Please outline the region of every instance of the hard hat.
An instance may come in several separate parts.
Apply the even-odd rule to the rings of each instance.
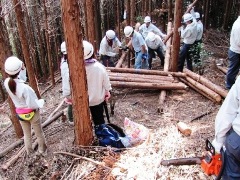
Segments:
[[[116,36],[115,32],[112,30],[108,30],[106,33],[107,38],[111,40],[115,38]]]
[[[188,21],[193,20],[193,16],[189,13],[185,13],[187,14],[184,14],[183,18],[185,23]]]
[[[149,32],[147,36],[147,37],[149,40],[150,41],[154,41],[156,39],[156,35],[152,32]]]
[[[61,47],[61,51],[63,54],[67,54],[66,45],[65,40],[63,43],[62,41]]]
[[[92,58],[93,52],[94,54],[94,49],[92,44],[90,42],[83,40],[84,55],[84,60],[89,59],[91,56]]]
[[[200,18],[200,14],[197,12],[195,12],[195,18],[198,19]]]
[[[126,26],[124,29],[124,33],[126,37],[130,37],[133,31],[133,28],[130,26]]]
[[[151,21],[151,20],[150,16],[146,16],[144,19],[144,23],[152,22]]]
[[[7,58],[5,62],[5,72],[10,75],[14,75],[20,72],[22,68],[23,64],[23,62],[21,60],[14,56],[10,56],[12,57]]]

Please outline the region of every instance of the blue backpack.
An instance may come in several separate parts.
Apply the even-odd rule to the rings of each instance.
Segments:
[[[107,124],[102,124],[100,125],[95,126],[95,133],[99,141],[99,145],[102,146],[109,146],[119,148],[124,148],[124,146],[121,141],[120,138],[120,137],[124,137],[121,131],[119,134],[118,129],[117,129],[113,127],[117,125],[112,126]],[[118,128],[122,129],[119,127],[118,127]]]

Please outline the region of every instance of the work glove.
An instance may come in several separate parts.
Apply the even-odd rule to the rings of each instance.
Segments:
[[[122,46],[118,48],[125,51],[126,51],[130,48],[127,46]]]
[[[111,95],[109,91],[105,91],[105,100],[106,102],[110,99]]]
[[[142,58],[143,60],[147,60],[148,56],[148,54],[142,54]]]

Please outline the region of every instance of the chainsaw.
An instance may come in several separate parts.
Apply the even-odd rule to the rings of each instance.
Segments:
[[[212,175],[216,177],[215,180],[220,180],[221,178],[224,166],[224,154],[223,150],[221,150],[221,154],[217,154],[215,153],[215,149],[209,140],[207,138],[206,143],[206,149],[207,153],[203,156],[201,157],[183,158],[176,159],[164,160],[161,161],[161,165],[167,166],[174,165],[191,165],[200,164],[202,169],[206,175],[207,174],[208,176],[212,176]]]

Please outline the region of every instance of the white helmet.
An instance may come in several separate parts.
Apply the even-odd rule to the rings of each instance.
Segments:
[[[146,16],[144,19],[144,23],[152,22],[151,21],[151,20],[150,16]]]
[[[185,13],[187,14],[184,14],[183,18],[185,23],[188,21],[193,20],[193,16],[189,13]]]
[[[197,12],[195,12],[195,18],[198,19],[200,18],[200,14]]]
[[[66,41],[62,42],[61,47],[61,51],[63,54],[67,54],[66,43],[64,42]]]
[[[12,57],[7,58],[5,62],[5,72],[10,75],[14,75],[20,72],[22,68],[23,64],[23,62],[21,60],[14,56],[10,56]]]
[[[146,38],[150,39],[148,40],[150,41],[154,41],[156,39],[156,35],[152,32],[149,32]]]
[[[111,40],[115,38],[116,36],[115,32],[112,30],[108,30],[106,33],[107,38]]]
[[[84,55],[84,60],[89,59],[91,56],[92,58],[93,52],[94,54],[94,49],[92,44],[90,42],[83,40]]]
[[[133,28],[130,26],[126,26],[124,29],[124,33],[126,37],[130,37],[133,31]]]

